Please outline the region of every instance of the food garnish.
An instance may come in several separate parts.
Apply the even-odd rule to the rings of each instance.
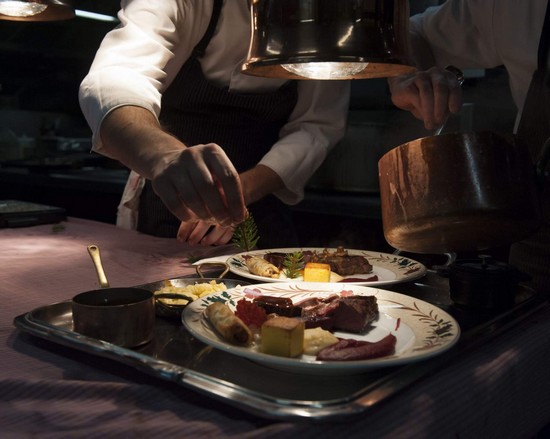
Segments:
[[[235,314],[250,328],[259,330],[264,322],[267,320],[267,314],[265,310],[254,303],[245,299],[242,299],[237,302]]]
[[[164,303],[168,305],[185,305],[190,302],[184,296],[192,300],[196,300],[207,295],[217,292],[221,292],[227,290],[226,285],[222,282],[219,283],[214,280],[207,282],[196,283],[180,287],[173,285],[170,280],[164,281],[164,286],[154,291],[155,296],[162,295],[173,294],[182,296],[182,298],[168,298],[164,297],[159,299]]]
[[[309,262],[305,264],[304,273],[304,281],[309,282],[329,282],[330,280],[331,268],[329,264],[321,263]]]
[[[268,354],[286,357],[297,357],[303,353],[304,339],[304,322],[297,318],[283,317],[273,317],[265,321],[261,328],[261,343],[260,348],[261,352]]]
[[[323,297],[310,297],[295,303],[291,299],[278,296],[260,295],[254,294],[248,298],[244,297],[237,302],[235,314],[227,305],[220,309],[221,302],[207,307],[206,313],[212,324],[224,339],[234,344],[248,344],[253,342],[262,353],[293,358],[303,354],[315,356],[317,361],[339,361],[362,360],[390,355],[395,352],[396,338],[392,333],[375,342],[337,337],[333,331],[352,333],[364,333],[369,330],[369,325],[378,318],[378,304],[375,296],[354,295],[349,291],[344,290],[339,293]],[[245,341],[240,341],[224,327],[231,326]],[[214,306],[220,310],[215,309],[221,316],[212,315]],[[243,334],[241,325],[247,326],[247,331]]]
[[[283,271],[287,278],[292,279],[299,277],[302,273],[304,267],[303,252],[299,251],[295,252],[286,254],[283,263],[284,270]]]
[[[333,251],[326,249],[322,251],[312,250],[302,250],[303,260],[304,264],[311,262],[329,264],[332,273],[336,273],[341,276],[349,276],[357,274],[365,274],[372,273],[373,267],[365,256],[359,255],[350,255],[349,252],[342,247],[339,247]],[[269,252],[264,255],[264,259],[281,269],[283,268],[283,262],[289,253],[277,252]],[[331,282],[337,280],[331,279]]]
[[[205,311],[207,317],[214,328],[226,341],[232,344],[243,345],[249,345],[253,338],[252,333],[248,327],[241,319],[237,317],[231,309],[227,305],[220,302],[214,302],[207,307]]]
[[[363,340],[343,339],[339,340],[338,343],[334,344],[323,349],[318,353],[316,359],[320,361],[352,361],[376,358],[391,355],[395,353],[396,337],[391,333],[376,342],[361,341]]]
[[[320,327],[305,329],[304,334],[304,354],[316,356],[321,350],[338,342],[339,340],[336,336],[329,331],[325,330]]]
[[[293,317],[297,317],[301,316],[301,307],[295,306],[290,298],[285,297],[262,295],[253,299],[254,304],[264,309],[267,314],[276,314],[280,316]]]
[[[245,258],[245,262],[250,273],[260,276],[264,277],[275,278],[279,278],[280,274],[280,270],[275,266],[264,259],[256,256],[248,256]]]
[[[252,215],[249,213],[247,218],[241,223],[236,226],[233,233],[232,242],[234,245],[244,251],[251,251],[256,245],[259,239],[258,231],[257,226]]]

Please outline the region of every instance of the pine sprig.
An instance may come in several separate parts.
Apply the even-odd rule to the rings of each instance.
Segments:
[[[292,279],[300,276],[301,271],[304,267],[303,254],[300,250],[299,252],[287,253],[285,256],[283,263],[285,277]]]
[[[257,226],[251,214],[250,213],[246,220],[241,223],[235,227],[232,240],[232,243],[239,248],[244,251],[251,251],[256,245],[259,239],[258,233]]]

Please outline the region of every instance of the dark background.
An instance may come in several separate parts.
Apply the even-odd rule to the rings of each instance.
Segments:
[[[117,162],[89,152],[91,146],[90,131],[81,114],[78,102],[78,88],[90,65],[103,36],[117,24],[76,17],[72,20],[46,23],[0,21],[0,199],[14,199],[38,202],[66,208],[69,215],[114,223],[117,206],[128,171]],[[377,160],[388,150],[404,142],[428,135],[421,124],[410,115],[393,107],[389,98],[385,79],[353,81],[347,135],[308,184],[306,200],[293,208],[303,246],[342,246],[391,252],[383,236],[379,210]],[[449,128],[511,130],[515,112],[506,84],[506,73],[499,68],[490,71],[470,72],[464,87],[465,101],[471,105],[461,118],[450,121]],[[116,16],[119,1],[95,0],[75,0],[75,8]],[[439,2],[411,0],[411,14]],[[13,153],[14,141],[18,144],[18,152]]]

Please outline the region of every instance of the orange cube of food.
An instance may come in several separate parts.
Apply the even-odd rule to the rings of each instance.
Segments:
[[[304,281],[309,282],[330,282],[330,277],[331,270],[329,264],[321,263],[316,263],[310,262],[305,264],[304,271]]]

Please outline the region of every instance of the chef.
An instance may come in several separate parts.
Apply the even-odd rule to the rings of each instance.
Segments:
[[[259,245],[266,247],[297,246],[297,241],[288,207],[303,199],[305,184],[330,150],[344,135],[349,97],[349,83],[342,81],[289,81],[248,76],[239,72],[246,57],[251,34],[249,0],[165,0],[158,2],[143,0],[122,0],[119,15],[120,25],[105,36],[89,72],[82,82],[79,97],[82,110],[93,132],[93,150],[118,160],[132,170],[119,207],[117,225],[159,236],[175,237],[190,244],[223,244],[229,242],[235,225],[244,220],[249,210],[257,224],[260,237]]]
[[[519,140],[529,149],[534,163],[542,164],[544,145],[550,135],[550,9],[547,0],[532,0],[520,2],[513,0],[448,0],[440,6],[429,8],[423,13],[410,18],[411,45],[418,67],[429,70],[389,80],[394,104],[411,112],[425,123],[426,128],[433,129],[442,123],[449,111],[456,112],[460,107],[460,91],[452,73],[443,68],[450,65],[460,68],[492,68],[503,65],[508,73],[511,93],[518,110],[515,131]],[[512,245],[509,262],[531,277],[532,286],[542,293],[550,294],[550,187],[547,176],[543,184],[541,199],[544,221],[539,231],[527,239]]]

